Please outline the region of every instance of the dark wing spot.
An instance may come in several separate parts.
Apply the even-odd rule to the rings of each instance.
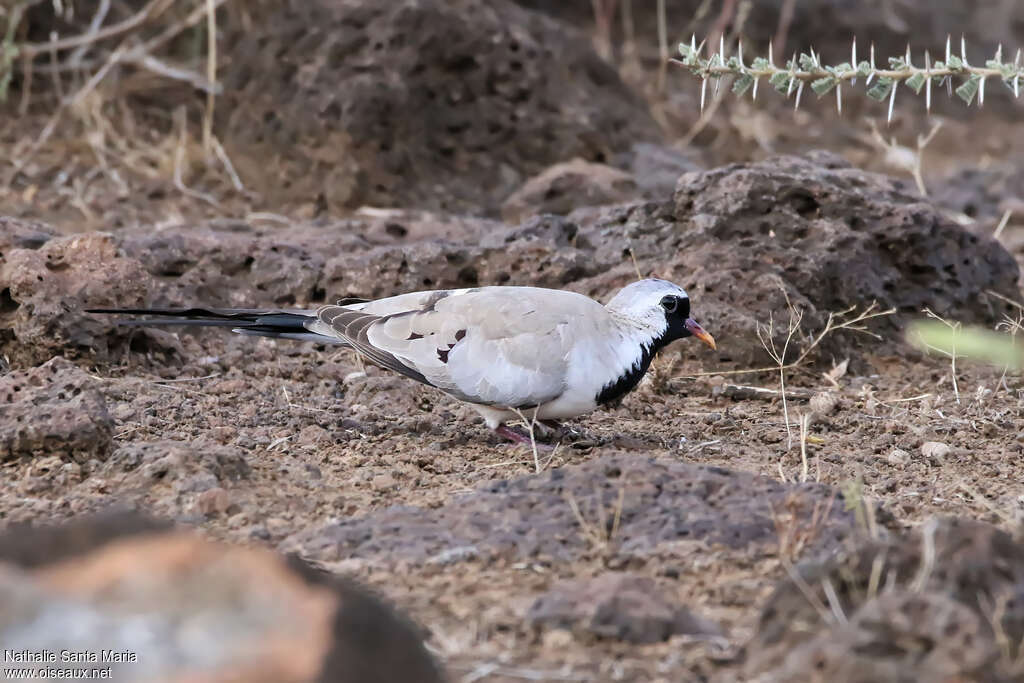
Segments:
[[[461,341],[466,335],[466,331],[467,330],[463,329],[462,330],[458,330],[455,334],[455,338],[456,342]]]
[[[370,299],[361,298],[357,297],[346,297],[339,299],[336,303],[337,306],[347,306],[349,305],[366,303],[370,301]]]
[[[450,349],[437,349],[437,354],[442,363],[447,363],[448,360]]]
[[[424,338],[423,335],[413,332],[411,332],[409,336],[408,336],[406,340],[410,341]]]

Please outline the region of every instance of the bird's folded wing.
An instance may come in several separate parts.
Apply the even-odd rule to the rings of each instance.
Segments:
[[[425,384],[433,384],[425,376],[413,367],[402,362],[392,354],[377,348],[367,340],[367,329],[382,318],[374,315],[352,310],[341,306],[326,306],[318,310],[318,320],[307,326],[310,330],[321,334],[328,333],[339,337],[347,342],[356,350],[372,362]],[[319,325],[324,325],[327,329],[320,328]]]
[[[589,324],[577,325],[584,317],[604,314],[602,306],[577,294],[519,287],[515,291],[485,288],[432,299],[426,308],[382,316],[336,307],[321,308],[320,319],[372,361],[439,388],[462,399],[477,403],[514,407],[531,407],[553,400],[565,391],[574,329],[593,327]]]

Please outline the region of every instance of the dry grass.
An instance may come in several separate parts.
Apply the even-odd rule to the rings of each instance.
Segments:
[[[51,3],[25,0],[0,16],[0,42],[0,98],[15,117],[17,137],[5,136],[4,164],[0,164],[0,195],[30,203],[37,197],[58,195],[81,215],[87,225],[102,224],[101,198],[125,199],[149,193],[155,185],[207,204],[206,212],[220,213],[225,197],[247,201],[246,187],[215,131],[215,105],[223,87],[219,82],[218,43],[227,27],[235,27],[266,3],[248,4],[230,0],[154,0],[144,3]],[[26,40],[29,35],[51,35],[46,43]]]
[[[603,503],[600,491],[595,491],[594,498],[594,505],[595,511],[593,515],[597,517],[597,522],[588,521],[577,500],[571,492],[566,492],[566,501],[579,525],[582,536],[587,541],[587,545],[603,556],[613,552],[615,540],[620,526],[625,497],[625,486],[619,489],[617,500],[611,510],[611,520],[608,512]]]
[[[858,314],[856,306],[837,312],[830,312],[825,325],[817,334],[811,336],[797,353],[795,360],[789,361],[790,352],[801,329],[803,312],[794,306],[785,289],[780,283],[788,312],[788,321],[777,341],[774,313],[769,311],[768,323],[757,327],[756,332],[761,345],[776,365],[772,367],[749,371],[745,370],[737,372],[759,372],[769,370],[778,373],[784,423],[787,434],[787,451],[793,447],[793,434],[786,388],[786,370],[801,366],[810,359],[811,355],[830,334],[840,330],[850,330],[878,337],[863,324],[870,319],[895,314],[895,309],[880,311],[875,301]],[[806,445],[808,424],[801,418],[800,424],[800,440],[803,465],[801,479],[807,481]]]

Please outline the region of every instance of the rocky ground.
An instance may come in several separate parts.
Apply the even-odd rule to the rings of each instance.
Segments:
[[[905,327],[927,308],[943,319],[1015,332],[1022,298],[1024,167],[1011,131],[1023,105],[1006,102],[950,119],[925,169],[930,198],[870,147],[863,117],[815,109],[811,120],[730,102],[706,131],[677,146],[695,120],[693,84],[680,79],[671,98],[647,90],[625,59],[598,57],[582,13],[541,13],[530,2],[347,2],[287,4],[264,29],[229,38],[228,91],[218,114],[228,150],[254,195],[233,194],[203,176],[219,207],[150,179],[148,191],[118,197],[100,172],[70,200],[49,147],[0,196],[0,527],[0,640],[17,644],[65,643],[75,628],[42,630],[49,605],[94,626],[144,618],[157,636],[143,648],[153,668],[120,668],[126,681],[194,674],[221,681],[244,671],[251,680],[520,680],[745,681],[1024,681],[1024,419],[1020,372],[919,353],[905,341]],[[130,328],[82,311],[107,306],[312,306],[344,297],[479,284],[528,284],[571,289],[604,300],[638,275],[668,278],[690,291],[696,317],[720,342],[716,353],[682,341],[663,352],[644,381],[619,407],[574,420],[535,470],[533,452],[500,442],[465,406],[334,348],[202,331]],[[897,131],[928,128],[910,107],[898,112]],[[232,646],[213,654],[189,633],[213,633]],[[770,137],[743,137],[758,116],[771,116]],[[89,171],[87,155],[62,159],[72,178]],[[772,343],[786,367],[783,403]],[[79,646],[134,647],[125,639]]]

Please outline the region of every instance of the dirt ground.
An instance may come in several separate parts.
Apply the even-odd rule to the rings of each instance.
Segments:
[[[575,34],[555,55],[523,38],[523,88],[537,88],[546,59],[586,71],[590,80],[565,96],[577,116],[551,111],[557,93],[520,98],[516,118],[504,104],[481,96],[485,116],[503,117],[501,133],[476,131],[436,179],[431,165],[450,141],[432,137],[417,148],[418,128],[381,131],[406,145],[369,170],[377,137],[354,146],[351,176],[325,151],[322,158],[294,148],[278,124],[246,151],[244,131],[229,143],[249,164],[280,144],[271,173],[301,179],[255,197],[197,170],[189,179],[218,194],[216,205],[180,193],[164,175],[146,181],[148,192],[117,192],[115,176],[86,153],[60,160],[52,146],[0,196],[0,399],[20,410],[15,391],[38,392],[36,405],[58,406],[44,377],[51,356],[72,361],[54,372],[90,399],[75,427],[0,453],[0,525],[51,523],[118,506],[141,510],[221,541],[298,555],[327,571],[365,583],[419,623],[429,650],[454,681],[1024,680],[1024,379],[1016,372],[911,350],[902,336],[905,324],[928,306],[947,318],[994,327],[1016,318],[1022,298],[1018,267],[1024,267],[1024,139],[1019,135],[1022,102],[956,112],[924,153],[928,199],[905,171],[894,169],[863,115],[883,116],[880,105],[851,104],[841,121],[822,102],[793,115],[786,104],[724,101],[718,117],[693,136],[699,84],[672,74],[667,96],[652,89],[653,72],[642,63],[601,62]],[[374,367],[349,352],[202,330],[148,332],[110,327],[79,312],[86,305],[308,306],[347,295],[380,295],[418,287],[505,283],[568,287],[604,299],[640,272],[680,280],[694,298],[694,313],[719,340],[719,353],[677,343],[655,361],[649,376],[618,407],[573,420],[564,433],[545,436],[557,449],[539,454],[500,441],[473,412],[447,396]],[[501,223],[501,203],[541,169],[578,157],[610,165],[637,181],[611,209],[570,202],[568,218],[537,217],[557,187],[519,225]],[[427,97],[401,79],[413,79],[411,54],[442,54],[421,78],[443,84],[459,71],[459,50],[481,55],[477,69],[493,68],[491,54],[474,42],[395,47],[388,95],[352,115],[359,121]],[[776,343],[784,343],[788,299],[806,311],[784,376],[788,400],[780,400],[778,371],[757,338],[757,323],[768,323]],[[501,11],[464,3],[491,25],[511,24],[526,36],[557,30],[559,18],[500,2]],[[893,314],[864,323],[870,334],[838,329],[813,339],[846,304]],[[7,118],[0,145],[18,153],[45,118],[38,112]],[[355,59],[336,74],[346,84],[335,99],[358,98],[369,43],[342,46]],[[902,102],[892,129],[907,144],[928,128],[915,102]],[[311,95],[331,73],[301,78],[276,95],[328,107]],[[661,146],[669,180],[641,183],[648,154],[633,142]],[[393,37],[409,29],[368,4],[359,22]],[[471,190],[457,186],[482,170],[493,152],[496,175]],[[834,596],[825,575],[875,589]],[[517,136],[552,131],[547,143],[516,150]],[[834,154],[795,161],[773,155],[822,149]],[[494,63],[519,60],[519,48],[494,47]],[[922,626],[947,622],[969,630],[922,634]],[[321,47],[290,43],[286,62]],[[969,574],[979,589],[965,597],[955,583]],[[347,137],[321,117],[314,132]],[[146,129],[156,141],[172,134],[157,121]],[[853,670],[858,656],[891,666]],[[957,550],[973,539],[981,550],[967,559]],[[595,124],[600,99],[618,100]],[[934,528],[936,519],[957,518],[962,526]],[[523,130],[518,116],[544,115]],[[252,74],[235,75],[242,94]]]

